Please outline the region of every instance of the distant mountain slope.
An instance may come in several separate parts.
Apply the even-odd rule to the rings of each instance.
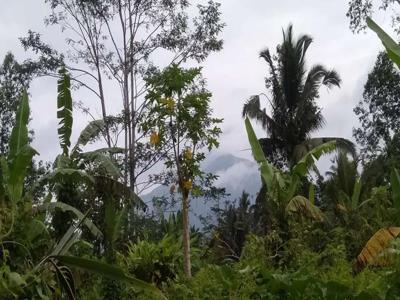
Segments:
[[[226,201],[233,201],[239,198],[243,190],[255,197],[261,186],[261,181],[258,169],[256,163],[245,159],[239,158],[231,154],[220,154],[209,157],[203,164],[203,171],[213,173],[219,176],[218,180],[214,183],[218,187],[224,187],[230,196],[222,200],[221,205]],[[207,202],[202,199],[197,199],[192,201],[191,202],[191,223],[197,226],[200,226],[199,217],[200,215],[204,216],[207,215],[211,212],[210,208],[216,204],[216,202]],[[151,201],[154,197],[169,196],[169,187],[165,186],[159,186],[149,193],[141,196],[144,201],[150,204],[150,209],[152,209],[151,205]],[[178,202],[174,209],[175,210],[180,209],[180,203]]]

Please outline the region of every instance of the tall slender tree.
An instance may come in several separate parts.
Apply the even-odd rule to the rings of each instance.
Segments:
[[[252,96],[243,106],[243,117],[247,116],[258,121],[267,132],[269,137],[260,141],[267,156],[271,161],[281,165],[292,166],[308,152],[315,147],[331,140],[336,140],[337,146],[354,153],[354,145],[349,141],[344,139],[331,137],[311,138],[311,134],[324,125],[324,119],[321,110],[316,101],[319,97],[319,90],[322,85],[328,88],[340,87],[341,80],[336,70],[329,70],[322,65],[313,65],[307,73],[306,64],[306,54],[313,40],[309,35],[302,35],[295,39],[293,35],[293,28],[291,24],[283,34],[283,41],[277,48],[276,56],[271,55],[269,49],[263,50],[259,55],[267,62],[269,69],[269,74],[266,79],[267,94],[261,94],[267,99],[272,113],[267,112],[266,108],[261,108],[260,95]]]

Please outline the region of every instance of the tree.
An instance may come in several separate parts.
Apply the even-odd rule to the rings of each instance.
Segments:
[[[190,202],[189,196],[202,194],[201,185],[202,181],[208,181],[215,177],[201,171],[200,164],[205,158],[204,147],[209,151],[219,144],[217,139],[222,131],[217,126],[223,119],[212,118],[210,104],[211,94],[205,88],[205,82],[201,78],[201,71],[198,67],[186,70],[174,64],[163,71],[151,77],[147,81],[149,91],[147,98],[151,105],[149,109],[149,116],[153,116],[143,125],[143,131],[150,133],[150,142],[155,148],[162,147],[169,149],[165,163],[167,168],[172,171],[174,188],[176,183],[182,198],[183,236],[184,258],[184,270],[187,277],[191,277],[189,212]]]
[[[225,207],[221,208],[217,207],[212,209],[217,218],[216,225],[211,225],[211,229],[213,234],[213,238],[212,242],[214,251],[221,257],[218,258],[226,259],[239,260],[246,241],[246,237],[252,228],[253,224],[253,216],[250,203],[249,194],[244,191],[236,204],[236,201],[230,202],[227,201]]]
[[[369,74],[367,81],[364,87],[363,98],[354,109],[355,114],[358,116],[361,127],[353,129],[353,134],[358,144],[361,144],[361,158],[364,164],[368,161],[376,158],[384,152],[394,135],[399,131],[400,123],[398,116],[400,113],[400,76],[393,63],[383,51],[378,56],[373,69]]]
[[[140,177],[149,172],[151,168],[163,159],[164,151],[147,147],[146,137],[139,132],[140,124],[146,117],[144,112],[148,103],[144,97],[147,88],[142,78],[158,69],[154,62],[155,58],[165,54],[170,62],[179,63],[190,59],[199,62],[203,61],[212,52],[222,49],[222,41],[218,38],[223,26],[220,17],[219,4],[210,0],[206,5],[197,5],[197,13],[192,17],[188,12],[190,5],[188,0],[165,1],[161,0],[114,0],[108,1],[58,0],[47,0],[53,12],[45,21],[47,25],[59,25],[66,36],[67,51],[57,51],[42,41],[38,33],[31,32],[22,41],[23,46],[34,51],[42,58],[64,63],[72,75],[71,80],[78,87],[85,87],[99,100],[103,121],[107,120],[109,108],[120,102],[122,121],[119,125],[124,133],[124,147],[126,152],[124,163],[124,180],[133,189],[140,191],[148,187],[148,180],[139,181]],[[107,121],[104,138],[109,148],[118,144],[119,129],[113,138],[110,132],[110,125]],[[121,90],[121,97],[116,97],[115,92],[106,90],[105,85]],[[58,74],[49,73],[50,77]]]
[[[270,136],[266,139],[261,139],[260,142],[267,157],[273,162],[278,165],[292,166],[297,162],[308,152],[319,145],[335,139],[338,147],[354,153],[354,145],[347,140],[338,138],[310,138],[311,133],[321,128],[324,124],[322,113],[316,102],[319,97],[319,89],[323,85],[329,88],[340,87],[341,79],[335,70],[327,70],[323,65],[314,65],[307,73],[305,60],[307,51],[312,42],[312,38],[307,35],[302,35],[295,41],[291,24],[283,34],[283,42],[277,48],[277,56],[272,56],[268,48],[259,54],[267,62],[269,69],[269,74],[266,78],[267,95],[263,94],[267,99],[271,107],[271,114],[268,114],[266,109],[261,109],[260,95],[252,96],[243,106],[243,117],[247,116],[258,121]]]
[[[5,57],[3,63],[0,67],[0,154],[6,153],[12,129],[15,123],[15,116],[23,91],[27,89],[32,79],[33,74],[27,65],[23,63],[21,64],[16,61],[12,53],[8,53]]]
[[[398,13],[396,13],[394,9],[397,8],[400,3],[400,0],[381,0],[377,1],[367,0],[349,0],[349,8],[346,15],[350,20],[350,29],[354,32],[358,33],[366,29],[367,26],[366,19],[374,13],[377,9],[385,11],[390,10],[393,12],[392,19],[392,25],[397,33],[400,33],[400,22],[399,24],[400,17]]]
[[[340,207],[346,210],[356,209],[359,201],[361,188],[361,182],[358,174],[357,165],[358,167],[357,160],[349,160],[348,156],[345,153],[341,152],[335,158],[336,165],[331,166],[329,171],[326,174],[328,177],[325,188],[325,193],[333,203],[326,203],[327,205],[332,204],[336,206],[340,205]]]

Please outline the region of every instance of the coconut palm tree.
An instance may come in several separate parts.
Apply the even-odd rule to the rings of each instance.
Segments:
[[[346,139],[328,137],[322,138],[311,138],[311,133],[321,128],[325,123],[321,110],[316,101],[319,97],[319,90],[323,84],[326,88],[340,87],[341,80],[336,70],[329,70],[322,65],[313,65],[307,73],[306,64],[306,53],[313,40],[310,36],[304,34],[294,39],[292,25],[288,25],[287,31],[283,31],[283,42],[277,48],[277,55],[273,56],[267,48],[259,54],[267,62],[269,69],[269,75],[266,79],[267,94],[256,95],[251,97],[243,106],[243,117],[247,117],[257,120],[268,133],[268,138],[259,140],[267,157],[273,162],[281,165],[292,166],[311,150],[316,147],[331,140],[336,140],[337,147],[354,153],[354,145]],[[261,108],[260,95],[266,96],[272,113],[268,114],[266,108]]]

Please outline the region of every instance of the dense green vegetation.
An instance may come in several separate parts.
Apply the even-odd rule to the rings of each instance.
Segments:
[[[259,54],[267,63],[266,91],[244,102],[242,116],[253,158],[258,165],[262,182],[254,204],[245,190],[240,198],[214,208],[212,219],[201,229],[191,226],[189,217],[190,202],[197,198],[216,199],[226,196],[224,190],[214,186],[217,175],[204,172],[201,165],[208,153],[219,146],[221,119],[214,116],[211,107],[212,92],[208,91],[200,68],[185,68],[184,63],[190,59],[203,62],[211,52],[223,48],[219,35],[223,27],[218,4],[212,1],[198,7],[198,15],[190,17],[188,1],[110,1],[50,0],[52,13],[46,24],[65,26],[78,34],[80,41],[68,36],[69,44],[77,52],[66,55],[43,42],[39,34],[31,32],[22,40],[23,47],[34,51],[37,57],[18,64],[12,54],[7,55],[0,70],[0,299],[400,299],[400,191],[399,86],[400,46],[367,16],[372,7],[362,1],[351,1],[349,13],[353,30],[361,29],[365,21],[383,42],[386,52],[380,53],[365,85],[363,99],[354,110],[360,121],[360,127],[353,130],[357,145],[342,137],[312,137],[313,133],[324,125],[325,121],[317,102],[321,86],[340,88],[341,80],[337,72],[318,64],[306,69],[307,51],[313,42],[309,35],[295,36],[292,24],[283,33],[283,40],[276,48],[276,54],[267,49]],[[38,76],[54,76],[58,79],[55,117],[58,121],[59,154],[53,163],[35,162],[37,152],[31,145],[29,85]],[[86,88],[99,99],[101,118],[89,122],[75,141],[71,140],[75,108],[87,109],[73,102],[73,88]],[[181,209],[174,213],[161,209],[167,205],[147,205],[139,196],[151,184],[168,185],[172,196],[161,200],[167,203],[179,201]],[[107,115],[108,100],[104,83],[108,80],[120,87],[123,111],[117,115]],[[151,61],[155,50],[174,53],[171,65],[161,68]],[[332,164],[327,174],[321,174],[316,165],[319,158],[333,153]],[[258,122],[267,136],[258,139],[253,128]],[[122,34],[110,25],[117,20],[121,24]],[[386,10],[395,1],[383,1]],[[263,96],[271,107],[262,108]]]

